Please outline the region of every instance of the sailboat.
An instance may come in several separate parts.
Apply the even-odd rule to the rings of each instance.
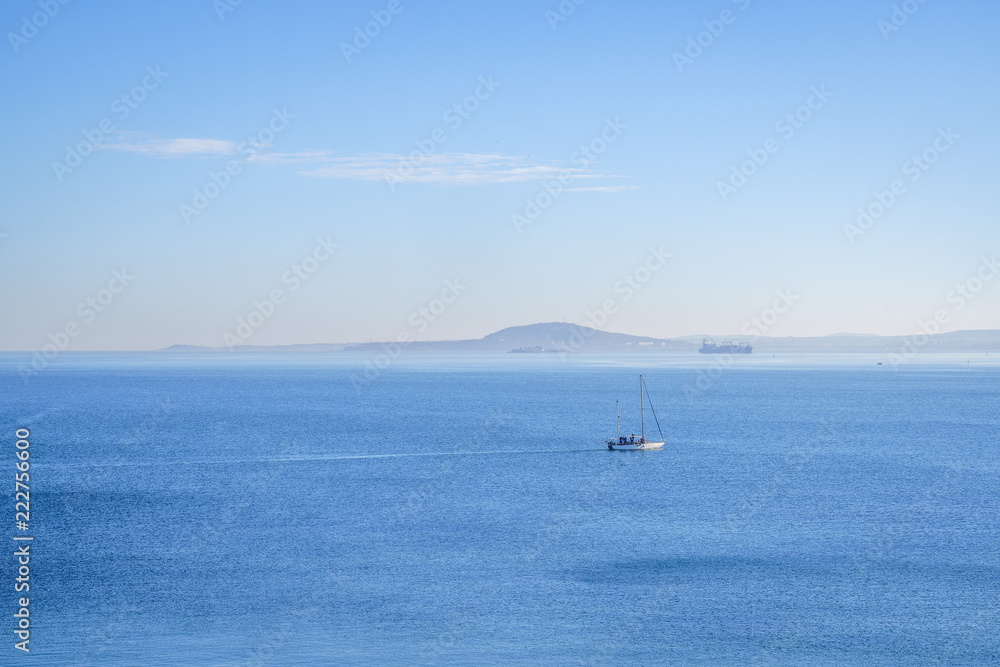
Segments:
[[[644,383],[642,375],[640,375],[640,400],[641,422],[641,435],[637,440],[634,435],[622,436],[620,430],[620,413],[619,402],[616,400],[617,422],[618,433],[616,439],[606,441],[609,450],[649,450],[661,448],[665,443],[650,398],[650,404],[661,440],[654,442],[645,440],[644,421],[644,400],[649,398],[644,388]]]

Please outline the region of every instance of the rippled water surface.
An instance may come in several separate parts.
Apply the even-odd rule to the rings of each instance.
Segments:
[[[875,357],[752,359],[710,374],[711,360],[667,357],[558,360],[544,355],[511,355],[481,359],[403,358],[365,387],[351,386],[364,360],[313,355],[222,357],[161,355],[68,355],[23,382],[15,355],[0,356],[0,404],[9,476],[13,475],[14,428],[30,427],[32,459],[32,654],[19,655],[8,632],[0,663],[34,665],[616,664],[998,664],[999,543],[1000,366],[948,357],[929,358],[897,371],[875,365]],[[647,433],[661,427],[668,445],[656,452],[608,452],[601,442],[615,430],[614,402],[620,398],[626,434],[639,429],[637,377],[643,371],[657,416],[647,413]],[[14,613],[13,569],[7,566],[2,606]]]

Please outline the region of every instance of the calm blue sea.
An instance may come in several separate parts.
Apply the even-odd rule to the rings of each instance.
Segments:
[[[15,428],[31,429],[31,655],[13,649],[15,560],[8,556],[0,573],[5,630],[0,663],[15,665],[530,665],[995,665],[1000,663],[1000,367],[988,357],[926,355],[900,370],[875,366],[875,355],[754,357],[712,372],[714,359],[666,356],[557,359],[555,355],[506,355],[489,358],[403,357],[363,388],[350,384],[364,359],[335,355],[66,354],[25,382],[16,371],[22,356],[0,354],[0,484],[13,489]],[[668,444],[658,452],[608,452],[601,441],[615,432],[615,400],[621,399],[625,433],[639,431],[638,373],[643,372],[657,417],[647,412],[647,434],[661,427]],[[4,492],[8,551],[13,553],[13,493]]]

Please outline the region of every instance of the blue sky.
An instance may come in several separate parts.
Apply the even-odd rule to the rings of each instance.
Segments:
[[[1,8],[4,141],[0,227],[1,349],[37,350],[71,322],[79,326],[71,349],[154,349],[177,343],[217,345],[277,289],[283,297],[244,341],[259,345],[395,339],[403,331],[423,340],[478,337],[509,325],[562,320],[582,323],[611,299],[607,330],[654,336],[737,333],[772,304],[781,289],[797,299],[765,332],[770,335],[820,335],[844,331],[907,335],[938,309],[949,309],[948,329],[999,328],[1000,284],[988,282],[959,310],[947,298],[1000,249],[995,189],[1000,48],[994,34],[1000,7],[987,1],[912,3],[892,32],[893,2],[582,2],[526,2],[299,2],[283,5],[247,0],[223,12],[210,0],[120,4],[53,1],[36,31],[25,27],[47,4],[15,0]],[[861,235],[844,231],[898,179],[905,189]],[[671,258],[627,297],[619,282],[645,264],[652,248],[665,248]],[[288,272],[315,254],[319,237],[339,247],[295,288]],[[71,171],[52,166],[103,125],[110,128]],[[719,184],[762,149],[768,159],[723,198]],[[417,326],[450,279],[464,287],[426,327]],[[348,59],[343,49],[374,18],[392,19]],[[904,163],[926,150],[937,159],[913,180]],[[530,201],[549,203],[529,225],[515,225]],[[207,186],[216,196],[197,214],[183,212]],[[102,293],[122,268],[133,278],[117,293]],[[776,123],[795,112],[808,115],[791,134]],[[705,46],[679,68],[677,59],[699,35]],[[209,183],[228,166],[235,172],[216,194]],[[592,143],[602,150],[585,164],[577,150]],[[410,159],[406,182],[386,183]],[[108,302],[88,317],[87,298]],[[408,158],[420,143],[434,152]],[[541,194],[562,178],[558,196]]]

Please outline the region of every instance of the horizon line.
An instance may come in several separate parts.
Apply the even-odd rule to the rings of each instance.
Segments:
[[[400,344],[410,345],[416,343],[449,343],[481,341],[490,336],[511,329],[548,325],[560,325],[571,326],[603,333],[663,341],[674,341],[702,337],[743,342],[764,339],[772,340],[791,339],[819,339],[840,336],[867,336],[877,338],[905,338],[918,335],[937,336],[956,333],[991,332],[1000,333],[1000,328],[992,329],[957,329],[926,334],[919,330],[906,334],[883,334],[848,332],[841,331],[827,334],[806,336],[780,336],[729,334],[689,334],[667,337],[659,337],[615,331],[611,331],[577,323],[549,321],[520,325],[514,325],[493,331],[477,338],[466,338],[410,340]],[[389,344],[396,342],[389,340],[372,340],[362,342],[305,342],[266,344],[249,344],[232,346],[231,351],[250,348],[278,348],[308,346],[355,346]],[[58,352],[161,352],[177,347],[197,348],[207,350],[227,350],[227,345],[214,346],[185,343],[174,343],[164,347],[146,348],[78,349],[72,350],[62,349]],[[39,353],[38,349],[1,349],[0,353]]]

